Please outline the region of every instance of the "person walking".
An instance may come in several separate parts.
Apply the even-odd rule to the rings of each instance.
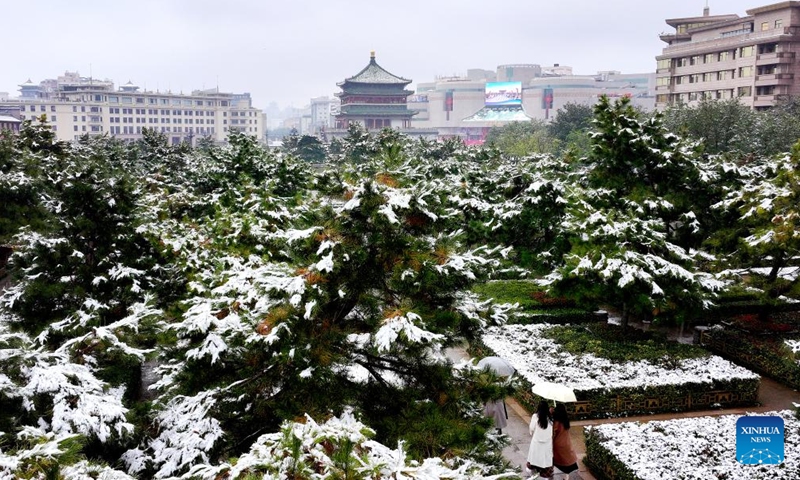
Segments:
[[[550,410],[546,401],[542,400],[538,405],[536,413],[532,416],[529,428],[532,438],[527,458],[527,465],[528,469],[537,472],[540,478],[551,478],[553,474],[553,427],[550,417]]]
[[[504,400],[502,399],[493,400],[486,402],[483,412],[485,416],[492,418],[498,434],[502,434],[502,429],[506,427],[508,423],[508,416]]]
[[[572,446],[570,434],[570,423],[566,409],[564,404],[558,403],[553,412],[553,465],[560,471],[568,475],[578,470],[577,457]]]

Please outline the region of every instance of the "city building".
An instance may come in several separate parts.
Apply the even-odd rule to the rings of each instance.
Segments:
[[[468,143],[482,143],[490,128],[503,125],[513,121],[552,120],[560,108],[569,103],[594,105],[601,96],[630,98],[633,105],[648,111],[655,109],[656,73],[623,74],[617,71],[603,71],[593,75],[574,75],[571,67],[558,64],[544,67],[536,64],[499,65],[493,75],[487,75],[485,70],[472,70],[468,72],[485,72],[481,75],[439,77],[435,81],[419,83],[415,94],[408,97],[408,107],[418,112],[412,121],[412,126],[419,128],[436,129],[443,138],[458,136]],[[519,84],[521,91],[521,101],[508,105],[493,105],[489,98],[491,90],[503,84]]]
[[[612,98],[628,97],[632,105],[646,111],[652,111],[655,107],[655,98],[656,76],[655,72],[625,74],[618,71],[600,71],[593,75],[573,75],[571,67],[558,67],[554,70],[545,69],[543,76],[532,79],[523,89],[523,105],[526,111],[531,117],[542,120],[549,120],[554,118],[558,110],[570,103],[594,105],[602,95]],[[562,76],[558,73],[569,73]],[[547,74],[548,70],[554,73]]]
[[[321,134],[335,126],[336,117],[340,112],[340,103],[338,99],[324,96],[310,99],[310,116],[309,131],[302,133]]]
[[[13,116],[5,115],[0,111],[0,135],[4,131],[18,132],[21,122],[20,120]]]
[[[190,94],[142,90],[130,81],[116,90],[112,81],[82,77],[75,72],[68,72],[63,76],[36,84],[29,80],[20,85],[20,97],[0,102],[0,110],[13,109],[18,112],[20,120],[45,118],[52,127],[59,140],[72,141],[85,134],[96,135],[108,134],[126,140],[141,139],[143,128],[151,128],[165,134],[173,144],[187,142],[193,144],[200,138],[207,137],[218,143],[224,142],[230,130],[235,129],[256,137],[261,141],[265,140],[266,118],[262,111],[253,107],[249,93],[237,94],[220,92],[216,89],[194,91]]]
[[[732,14],[711,16],[707,6],[702,16],[670,19],[665,22],[675,31],[659,36],[667,45],[657,58],[656,105],[658,109],[675,104],[694,104],[704,99],[723,99],[738,98],[740,102],[754,109],[772,108],[781,98],[800,94],[800,67],[796,58],[800,45],[800,1],[785,1],[747,10],[745,18]]]
[[[339,113],[336,117],[336,128],[344,130],[352,123],[359,123],[368,129],[377,129],[388,128],[407,129],[411,127],[411,118],[416,112],[407,107],[407,97],[413,93],[405,88],[412,81],[407,79],[393,75],[377,64],[374,50],[370,56],[369,64],[358,73],[337,84],[342,89],[336,95],[340,100],[341,104]]]

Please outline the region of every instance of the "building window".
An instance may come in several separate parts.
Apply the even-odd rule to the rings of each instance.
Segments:
[[[714,57],[715,55],[711,53],[704,55],[704,63],[710,63],[714,61]]]
[[[765,31],[769,29],[769,22],[762,22],[761,25],[761,31]]]
[[[51,120],[52,122],[56,122],[57,120],[57,119],[56,115],[52,115]]]
[[[656,97],[656,103],[663,104],[668,103],[668,95],[666,94],[657,94]]]
[[[739,72],[738,75],[740,78],[743,77],[748,77],[753,75],[753,67],[751,66],[744,66],[739,68]]]
[[[756,88],[756,95],[760,96],[761,95],[774,95],[775,88],[774,84],[769,86],[760,86]]]
[[[670,68],[671,64],[671,60],[669,59],[662,59],[657,61],[657,68],[660,69],[666,69]]]
[[[774,23],[774,27],[775,29],[782,28],[782,19],[776,19]]]
[[[730,52],[728,51],[718,52],[718,61],[720,61],[720,62],[728,60],[730,56]]]
[[[765,65],[763,66],[758,66],[757,69],[757,75],[771,75],[776,73],[776,65]]]
[[[747,47],[742,47],[740,48],[739,57],[742,58],[752,56],[755,52],[755,47],[753,46],[745,46]]]
[[[758,53],[761,54],[766,54],[775,53],[777,50],[777,43],[769,43],[767,44],[763,44],[758,46]]]
[[[50,111],[53,112],[57,111],[56,110],[56,109],[55,105],[54,105],[50,107]]]
[[[737,94],[740,97],[747,97],[752,96],[752,87],[750,86],[746,86],[742,87],[738,87]]]

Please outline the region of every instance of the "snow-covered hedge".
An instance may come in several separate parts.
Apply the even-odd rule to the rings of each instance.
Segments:
[[[511,325],[488,328],[482,339],[486,347],[512,364],[527,384],[523,389],[521,401],[531,403],[536,400],[524,395],[531,385],[545,381],[561,383],[574,389],[579,402],[574,405],[576,416],[582,418],[620,416],[661,411],[676,411],[739,404],[751,404],[755,402],[760,378],[757,374],[714,355],[701,358],[671,359],[668,367],[644,360],[617,362],[588,353],[575,355],[566,351],[546,334],[554,326],[549,324]],[[709,393],[713,391],[736,392],[728,397]]]
[[[592,426],[587,431],[586,439],[587,455],[584,460],[593,471],[606,473],[607,477],[622,480],[705,479],[749,479],[794,480],[800,477],[800,422],[792,411],[759,413],[758,415],[780,415],[785,421],[785,437],[784,442],[785,462],[780,465],[742,465],[736,461],[736,422],[739,416],[735,415],[689,418],[641,423],[630,422]]]
[[[800,341],[781,341],[780,337],[770,336],[762,337],[744,333],[739,331],[715,327],[703,333],[701,341],[705,347],[720,355],[772,378],[779,382],[795,389],[800,388],[800,363],[797,359],[797,350],[793,354],[788,352],[786,346],[792,351],[800,345]]]

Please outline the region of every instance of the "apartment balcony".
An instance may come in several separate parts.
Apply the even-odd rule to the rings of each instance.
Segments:
[[[754,97],[753,106],[756,107],[767,107],[775,105],[780,95],[759,95]]]
[[[776,74],[761,75],[757,75],[755,81],[755,86],[784,85],[794,85],[794,74],[790,73],[774,73]]]
[[[761,54],[757,55],[756,60],[756,65],[783,64],[789,64],[794,62],[795,56],[795,52],[775,52],[773,53],[769,53]]]

